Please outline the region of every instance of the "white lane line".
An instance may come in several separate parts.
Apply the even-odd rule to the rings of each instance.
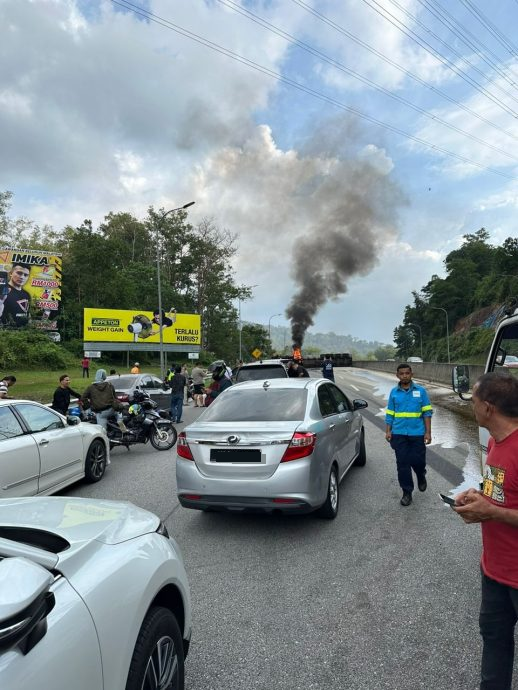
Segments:
[[[359,392],[361,390],[352,384],[350,384],[349,383],[350,387]]]

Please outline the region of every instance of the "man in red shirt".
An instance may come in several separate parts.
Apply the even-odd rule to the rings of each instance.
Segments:
[[[482,578],[482,597],[479,622],[483,643],[480,690],[511,690],[514,658],[514,633],[518,615],[518,378],[512,375],[493,372],[479,378],[473,389],[473,403],[475,416],[479,425],[487,429],[492,437],[489,442],[482,491],[471,489],[455,496],[456,505],[454,509],[467,523],[481,523],[483,547],[481,562]]]

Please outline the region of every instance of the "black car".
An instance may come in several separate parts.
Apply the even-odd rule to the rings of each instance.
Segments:
[[[115,388],[116,395],[119,401],[124,402],[132,403],[135,391],[142,391],[148,394],[157,404],[159,409],[164,409],[169,410],[171,405],[171,392],[164,384],[159,377],[151,374],[143,373],[139,374],[132,374],[114,375],[108,376],[106,380],[110,382]]]

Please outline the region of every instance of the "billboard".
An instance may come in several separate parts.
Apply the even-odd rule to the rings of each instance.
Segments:
[[[181,345],[201,345],[201,325],[200,316],[196,314],[181,314],[174,311],[168,312],[163,311],[162,320],[160,320],[158,311],[123,310],[90,308],[84,308],[84,333],[83,337],[85,342],[160,343],[160,330],[162,330],[162,337],[163,343]]]
[[[53,331],[57,329],[57,320],[61,299],[62,268],[61,255],[45,251],[8,248],[0,249],[0,327],[21,328],[30,324],[45,330]]]

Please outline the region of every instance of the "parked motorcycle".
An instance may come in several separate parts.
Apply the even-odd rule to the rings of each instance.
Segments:
[[[177,438],[177,432],[171,421],[161,415],[157,409],[157,403],[144,393],[137,390],[134,395],[133,402],[123,413],[122,421],[126,427],[126,432],[120,429],[116,413],[108,418],[107,433],[111,448],[118,446],[125,446],[128,450],[131,445],[150,442],[154,448],[161,451],[170,449],[175,445]],[[95,413],[88,411],[85,416],[85,421],[96,423]]]

